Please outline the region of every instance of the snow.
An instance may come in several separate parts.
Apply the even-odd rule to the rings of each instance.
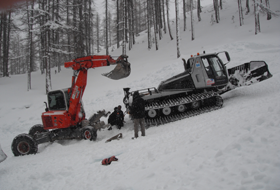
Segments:
[[[133,90],[151,87],[157,87],[161,81],[182,72],[183,66],[181,58],[188,59],[191,55],[204,50],[209,53],[223,51],[228,51],[232,61],[226,66],[229,68],[253,60],[265,60],[273,77],[260,83],[249,86],[237,88],[223,95],[224,105],[221,109],[186,119],[156,127],[146,128],[146,136],[134,140],[130,139],[134,134],[132,121],[125,117],[126,125],[120,130],[114,128],[110,131],[106,130],[98,131],[97,140],[93,142],[84,140],[58,141],[39,145],[39,150],[37,154],[20,157],[14,157],[10,147],[14,137],[22,133],[27,133],[33,125],[41,123],[41,114],[45,108],[45,77],[38,72],[32,74],[32,90],[26,91],[27,75],[19,75],[8,78],[0,78],[0,143],[3,150],[8,156],[6,160],[0,163],[0,190],[35,189],[46,190],[107,189],[120,190],[161,189],[234,190],[280,190],[280,100],[280,64],[279,17],[273,17],[271,21],[266,21],[266,15],[260,14],[261,31],[258,35],[254,35],[254,16],[252,12],[244,16],[244,25],[240,27],[238,21],[237,1],[225,0],[220,15],[222,21],[218,24],[211,25],[210,21],[213,10],[212,6],[203,6],[202,22],[195,22],[196,39],[191,41],[190,25],[185,33],[181,25],[181,57],[176,59],[176,40],[171,41],[167,33],[159,43],[159,48],[157,52],[154,46],[148,51],[145,31],[137,39],[137,43],[131,51],[127,51],[133,72],[128,78],[116,81],[105,78],[100,74],[108,72],[112,67],[97,68],[89,70],[87,86],[83,100],[87,117],[101,109],[112,111],[115,106],[122,105],[123,93],[122,88],[129,87]],[[63,68],[61,73],[55,74],[52,68],[52,82],[53,90],[60,89],[70,86],[71,82],[72,70]],[[108,166],[101,166],[101,160],[114,155],[119,159]],[[280,4],[278,0],[269,0],[272,10],[279,13],[280,9]],[[106,140],[121,132],[124,138],[105,143]],[[117,49],[111,55],[121,55],[121,50]],[[235,23],[231,20],[235,16]],[[102,119],[107,123],[107,118]]]

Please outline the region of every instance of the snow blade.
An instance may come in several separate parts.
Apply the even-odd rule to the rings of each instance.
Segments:
[[[107,73],[102,74],[102,75],[114,80],[117,80],[128,77],[130,74],[131,70],[130,63],[128,62],[123,61],[118,63],[117,63],[116,67],[111,71]]]
[[[7,156],[3,151],[1,147],[1,144],[0,146],[0,163],[6,159],[7,157]]]
[[[232,84],[236,86],[239,86],[250,85],[254,83],[263,81],[264,80],[272,77],[272,74],[269,72],[268,67],[268,66],[265,61],[250,61],[252,62],[242,64],[242,65],[237,66],[230,69],[228,69],[229,79]]]

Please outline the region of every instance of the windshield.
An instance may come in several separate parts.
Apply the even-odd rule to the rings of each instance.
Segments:
[[[219,57],[212,56],[210,57],[203,57],[202,60],[203,62],[207,73],[210,78],[222,77],[226,77],[221,61],[217,58]]]
[[[64,95],[62,91],[54,91],[49,93],[48,94],[49,109],[51,110],[66,110],[65,100]]]

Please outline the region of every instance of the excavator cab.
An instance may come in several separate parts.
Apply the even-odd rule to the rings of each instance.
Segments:
[[[48,93],[48,98],[49,110],[53,111],[56,110],[68,110],[69,102],[68,105],[66,100],[69,99],[68,96],[67,89],[66,91],[62,90],[55,90],[57,91],[52,91]]]

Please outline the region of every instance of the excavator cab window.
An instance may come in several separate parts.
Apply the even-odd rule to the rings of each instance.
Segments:
[[[63,92],[59,90],[60,91],[53,91],[48,93],[48,97],[49,107],[50,110],[66,110],[66,107],[64,94]]]

